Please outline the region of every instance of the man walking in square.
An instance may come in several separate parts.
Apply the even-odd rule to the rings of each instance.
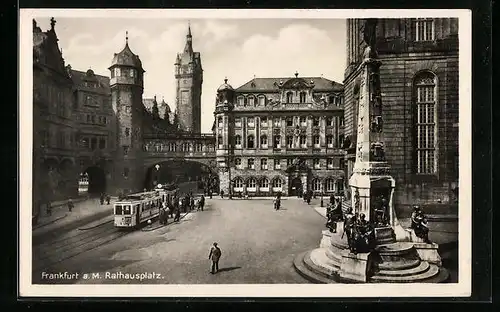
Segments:
[[[221,256],[221,251],[219,247],[218,246],[217,242],[214,242],[212,247],[211,248],[209,256],[209,259],[212,260],[211,273],[212,274],[214,274],[218,272],[219,270],[218,263]]]

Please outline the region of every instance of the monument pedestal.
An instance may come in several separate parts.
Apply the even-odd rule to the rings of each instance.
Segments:
[[[342,260],[340,268],[340,278],[343,279],[356,282],[361,282],[365,283],[368,282],[369,278],[371,262],[371,253],[360,253],[356,254],[352,253],[348,250],[344,250],[342,253]]]

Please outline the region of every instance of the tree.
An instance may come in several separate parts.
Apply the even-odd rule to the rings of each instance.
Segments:
[[[164,118],[164,123],[168,128],[171,125],[170,120],[170,115],[168,110],[166,108],[164,114],[163,120]]]
[[[176,130],[179,129],[179,118],[177,113],[174,114],[173,125]]]
[[[160,119],[158,106],[156,100],[154,100],[154,103],[152,107],[152,115],[154,120],[158,120]]]

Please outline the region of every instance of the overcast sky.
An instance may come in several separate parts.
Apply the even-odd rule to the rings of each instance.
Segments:
[[[300,76],[321,76],[342,83],[346,56],[345,19],[196,19],[190,21],[192,31],[194,51],[200,52],[204,74],[202,97],[202,132],[210,132],[213,120],[216,90],[226,76],[232,86],[236,88],[255,77],[292,77],[297,70]],[[173,111],[175,107],[175,90],[174,65],[176,54],[184,49],[189,20],[173,19],[78,18],[57,18],[56,31],[66,64],[70,64],[75,69],[84,71],[90,68],[97,74],[109,76],[109,67],[114,53],[121,51],[125,44],[125,31],[129,32],[129,45],[132,51],[140,56],[145,70],[144,97],[150,98],[156,95],[160,101],[163,97]],[[36,18],[43,31],[50,28],[49,18],[44,19]]]

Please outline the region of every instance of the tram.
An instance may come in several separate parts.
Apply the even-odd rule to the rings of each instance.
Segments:
[[[162,202],[162,195],[157,191],[151,191],[149,192],[145,192],[127,195],[126,197],[121,200],[114,203],[114,226],[118,228],[136,228],[140,225],[159,216],[159,214]]]

